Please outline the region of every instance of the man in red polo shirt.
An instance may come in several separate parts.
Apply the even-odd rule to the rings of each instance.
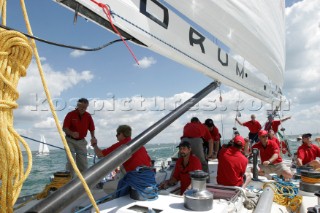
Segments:
[[[319,160],[316,160],[316,157],[320,157],[320,148],[317,146],[313,144],[312,145],[311,138],[312,134],[308,133],[302,135],[302,140],[303,144],[298,148],[297,153],[297,165],[300,166],[307,165],[311,166],[315,169],[316,169],[320,168],[320,164]]]
[[[87,158],[87,147],[86,149],[87,142],[85,138],[89,129],[91,136],[91,140],[95,140],[95,128],[93,120],[90,114],[86,110],[89,104],[89,100],[82,98],[78,100],[76,109],[72,111],[67,114],[64,120],[63,126],[63,130],[66,135],[66,140],[78,168],[81,173],[86,170],[88,165]],[[71,172],[71,176],[74,176],[74,172],[71,164],[68,158],[67,159],[66,170]]]
[[[291,118],[291,116],[288,117],[280,120],[274,120],[273,115],[269,115],[268,118],[268,122],[265,123],[265,127],[264,130],[269,131],[271,128],[276,134],[278,131],[278,129],[281,123]]]
[[[227,147],[223,147],[220,151],[218,158],[219,164],[218,162],[217,177],[217,183],[222,185],[229,186],[242,186],[245,182],[244,180],[246,169],[248,163],[248,159],[241,153],[241,149],[245,146],[245,141],[243,137],[239,135],[239,136],[234,137],[233,142]]]
[[[282,163],[282,159],[279,153],[280,153],[279,146],[274,141],[268,140],[268,132],[264,130],[260,130],[258,134],[259,138],[260,141],[254,145],[253,145],[252,149],[256,148],[259,149],[260,153],[261,162],[262,164],[258,166],[265,172],[265,174],[275,173],[279,176],[282,175],[285,179],[289,179],[292,178],[292,174],[290,168],[286,166],[286,165]]]
[[[256,120],[255,120],[256,118],[254,114],[251,115],[251,120],[243,123],[240,122],[236,116],[235,120],[242,126],[244,126],[248,128],[249,130],[249,139],[251,143],[251,144],[257,142],[258,142],[258,133],[261,128],[262,128],[260,123]]]
[[[122,164],[125,170],[125,174],[123,178],[119,180],[117,188],[118,189],[126,187],[118,193],[117,192],[117,197],[123,196],[129,193],[130,186],[127,184],[127,180],[132,179],[142,181],[141,183],[146,182],[143,176],[149,175],[149,178],[147,179],[152,181],[144,184],[147,184],[145,187],[148,187],[147,185],[154,185],[156,184],[155,178],[155,174],[150,167],[151,167],[151,159],[146,150],[145,147],[142,147],[132,154],[132,155],[127,161]],[[102,150],[97,146],[97,141],[91,141],[91,144],[94,148],[95,153],[98,157],[102,157],[106,156],[112,152],[119,147],[128,143],[131,141],[131,137],[132,131],[131,127],[127,125],[120,125],[117,129],[116,138],[117,136],[118,141],[110,147]],[[114,181],[111,185],[116,185]],[[110,186],[104,186],[104,188],[108,188]]]
[[[205,125],[201,123],[197,117],[193,117],[190,123],[187,123],[184,127],[183,131],[183,135],[181,138],[182,141],[188,141],[190,142],[193,154],[197,156],[201,162],[203,170],[209,174],[209,169],[207,160],[203,149],[203,141],[208,141],[209,145],[209,153],[207,156],[207,158],[212,158],[213,156],[213,140],[210,133],[208,129]]]
[[[176,163],[176,165],[172,176],[170,179],[163,182],[159,185],[159,189],[165,189],[176,184],[179,180],[181,185],[180,190],[181,196],[190,185],[191,183],[190,172],[198,170],[202,170],[201,162],[200,161],[196,156],[191,154],[191,146],[189,142],[188,141],[184,141],[179,144],[179,156],[180,156]]]
[[[213,154],[213,158],[217,158],[218,153],[221,147],[220,142],[220,135],[219,130],[214,124],[213,120],[209,118],[210,119],[206,119],[204,124],[208,129],[211,135],[211,137],[213,140],[213,150],[214,150]],[[208,143],[206,140],[205,142],[208,144]]]

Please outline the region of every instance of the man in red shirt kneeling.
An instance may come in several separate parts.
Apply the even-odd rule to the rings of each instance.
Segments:
[[[243,185],[245,181],[244,181],[246,169],[248,163],[248,159],[241,153],[241,149],[245,146],[245,141],[243,137],[239,135],[234,138],[232,143],[228,146],[221,149],[218,157],[219,164],[218,162],[217,179],[217,183],[222,185],[229,186],[241,186]]]
[[[252,149],[256,148],[260,150],[261,165],[258,166],[262,169],[265,174],[268,174],[275,173],[279,176],[282,175],[285,179],[289,179],[292,178],[292,174],[290,168],[285,165],[282,161],[282,159],[280,155],[280,151],[279,147],[277,143],[273,141],[268,139],[268,132],[265,130],[260,130],[258,134],[259,135],[259,139],[260,141],[254,145],[253,145]]]

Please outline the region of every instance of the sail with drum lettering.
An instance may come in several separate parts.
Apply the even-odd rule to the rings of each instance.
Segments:
[[[285,49],[284,0],[272,0],[264,1],[248,0],[244,1],[232,0],[209,0],[205,1],[173,0],[158,1],[154,0],[101,0],[97,1],[85,0],[66,0],[57,2],[75,11],[76,15],[81,15],[114,32],[115,26],[124,38],[131,38],[134,42],[202,73],[213,79],[251,95],[267,102],[279,101],[282,97],[282,90],[284,78],[285,60]],[[111,11],[108,19],[106,11]],[[102,4],[97,6],[95,1]],[[101,5],[105,5],[104,10]]]

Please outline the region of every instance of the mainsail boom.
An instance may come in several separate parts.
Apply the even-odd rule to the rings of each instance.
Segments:
[[[126,33],[133,36],[148,48],[167,57],[192,68],[208,76],[225,84],[268,102],[279,99],[281,95],[281,81],[271,81],[269,76],[265,74],[259,74],[246,68],[243,63],[238,62],[213,42],[202,34],[186,20],[180,17],[174,12],[156,0],[101,0],[98,1],[109,6],[112,13],[113,24]],[[103,19],[108,20],[102,9],[92,2],[87,0],[77,0],[76,2],[82,5],[86,8],[88,13],[84,12],[80,14],[99,24],[98,20]],[[57,1],[70,7],[70,2],[75,2],[75,0]],[[269,54],[262,57],[268,58]],[[96,14],[95,18],[92,13]],[[90,17],[86,14],[90,13]]]

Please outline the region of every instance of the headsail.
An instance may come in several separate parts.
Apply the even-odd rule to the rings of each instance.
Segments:
[[[284,31],[283,0],[257,1],[238,1],[230,0],[221,2],[216,0],[206,1],[185,1],[167,0],[172,6],[193,20],[197,25],[181,17],[168,7],[155,0],[99,0],[99,2],[108,5],[111,11],[113,24],[124,32],[133,37],[148,48],[154,51],[203,73],[208,76],[225,84],[258,98],[269,102],[280,98],[283,81],[284,59]],[[94,3],[88,0],[66,0],[58,2],[74,10],[104,27],[111,28],[108,20],[102,9]],[[206,30],[209,36],[213,35],[225,43],[230,49],[232,54],[238,54],[257,69],[251,70],[247,69],[243,63],[237,61],[214,43],[205,34],[200,32],[199,26]],[[251,18],[258,18],[252,21]]]
[[[47,144],[46,143],[45,136],[41,135],[41,142],[43,142],[39,144],[38,152],[37,155],[40,156],[45,155],[49,155],[49,151],[50,152]]]

